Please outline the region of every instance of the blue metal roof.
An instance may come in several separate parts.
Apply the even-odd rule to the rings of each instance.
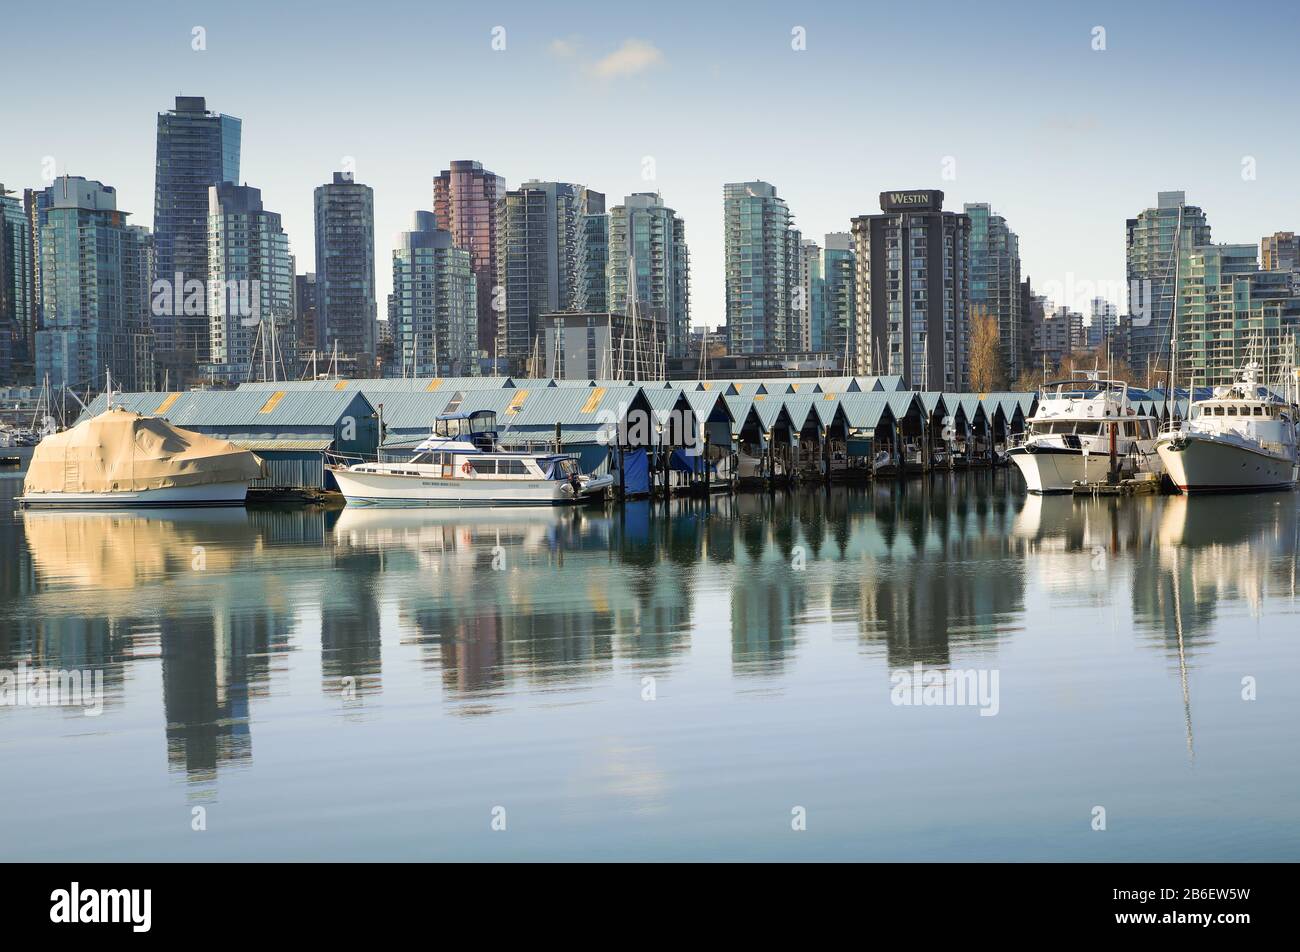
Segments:
[[[833,418],[835,401],[826,399],[822,393],[805,394],[788,396],[784,399],[784,406],[795,428],[802,431],[806,425],[810,416],[815,417],[818,425],[824,426]],[[829,413],[824,409],[830,407]]]
[[[891,413],[887,394],[883,392],[855,392],[841,395],[838,400],[849,426],[856,429],[874,429]]]
[[[183,428],[209,428],[266,430],[288,428],[332,428],[347,416],[358,418],[373,415],[374,409],[364,395],[356,391],[268,390],[249,389],[230,391],[203,390],[162,393],[157,392],[114,394],[113,404],[141,414],[160,416]],[[107,400],[102,394],[89,407],[93,416],[107,407]]]
[[[912,412],[914,407],[918,415],[923,415],[923,408],[916,394],[911,391],[884,391],[891,411],[895,419],[901,420]]]
[[[944,393],[937,391],[919,391],[917,395],[927,415],[932,416],[940,410],[947,414],[948,409]]]

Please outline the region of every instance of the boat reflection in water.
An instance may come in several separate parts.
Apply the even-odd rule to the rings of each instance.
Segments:
[[[103,847],[105,857],[137,850],[184,859],[318,854],[416,858],[436,840],[453,856],[478,856],[477,806],[524,791],[564,828],[523,853],[540,858],[566,836],[591,856],[614,845],[634,856],[778,854],[784,847],[761,832],[770,803],[812,790],[845,851],[889,858],[1044,857],[1079,848],[1057,823],[1087,789],[1145,814],[1139,833],[1105,839],[1104,849],[1182,857],[1187,836],[1160,826],[1171,790],[1189,789],[1213,807],[1294,787],[1291,761],[1266,755],[1289,739],[1290,709],[1263,720],[1235,699],[1241,676],[1258,672],[1289,678],[1300,666],[1294,646],[1296,527],[1295,497],[1023,498],[1011,472],[989,470],[866,487],[635,503],[616,508],[255,510],[122,513],[1,512],[0,665],[102,668],[107,696],[101,718],[0,707],[0,744],[21,743],[28,771],[0,775],[0,838],[20,843],[19,817],[46,808],[69,855],[93,838],[91,802],[110,804],[123,844]],[[1000,672],[1000,714],[891,706],[891,672],[914,667]],[[195,800],[219,800],[229,812],[224,837],[199,840],[159,828],[158,805],[176,797],[157,765],[164,741],[169,770]],[[937,817],[979,833],[965,846],[916,838]],[[915,781],[938,762],[980,791]],[[1240,756],[1259,766],[1269,782],[1242,793]],[[1233,826],[1234,842],[1267,853],[1263,832]],[[721,809],[743,818],[730,833],[715,823]],[[1195,711],[1196,776],[1186,774]],[[279,809],[273,833],[258,818]]]

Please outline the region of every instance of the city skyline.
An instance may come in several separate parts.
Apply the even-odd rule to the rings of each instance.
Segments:
[[[377,300],[392,290],[384,263],[414,210],[429,208],[432,179],[455,159],[478,159],[516,188],[527,179],[584,182],[616,204],[626,195],[656,190],[687,224],[691,251],[691,323],[719,326],[724,314],[722,183],[755,180],[772,182],[789,204],[796,228],[811,239],[846,230],[852,217],[873,212],[880,189],[942,188],[950,207],[990,202],[1021,236],[1022,271],[1038,288],[1052,282],[1077,291],[1076,309],[1092,298],[1085,285],[1124,281],[1124,223],[1158,191],[1182,190],[1213,218],[1216,241],[1249,242],[1296,226],[1300,208],[1286,186],[1296,170],[1296,132],[1268,118],[1286,104],[1285,28],[1261,31],[1195,4],[1178,20],[1106,3],[1076,14],[1049,10],[1030,20],[1004,12],[980,14],[953,6],[873,14],[846,6],[813,12],[758,5],[742,24],[710,11],[691,11],[691,28],[607,12],[572,31],[521,5],[484,12],[407,10],[407,20],[436,29],[392,31],[359,19],[339,34],[326,7],[257,10],[257,31],[245,23],[251,4],[220,11],[163,11],[125,31],[111,21],[102,27],[124,59],[120,73],[102,78],[88,63],[68,63],[39,99],[18,99],[6,111],[0,177],[10,188],[45,187],[48,173],[82,175],[111,185],[142,225],[151,206],[157,114],[170,108],[175,95],[205,96],[209,109],[242,119],[241,182],[261,189],[269,206],[280,210],[300,272],[315,271],[311,191],[351,160],[358,179],[375,188]],[[885,72],[904,66],[917,27],[996,54],[1014,98],[990,110],[986,94],[965,86],[963,60],[936,60],[915,76],[917,110],[862,99],[855,49],[868,42]],[[402,63],[432,42],[447,77],[473,76],[477,91],[468,103],[448,94],[422,116],[383,95],[409,71]],[[1250,70],[1251,97],[1199,87],[1195,98],[1173,64],[1196,58]],[[334,123],[321,123],[319,108],[285,109],[286,99],[318,96],[320,64],[348,42],[362,51],[344,81],[330,86]],[[514,91],[582,100],[589,123],[557,123],[507,107]],[[1239,133],[1188,148],[1187,121],[1218,105],[1231,109]],[[1278,4],[1252,12],[1293,26],[1298,14]],[[38,69],[35,48],[12,51],[11,69]],[[19,11],[8,18],[19,32],[40,29],[35,15]],[[751,152],[758,130],[772,133],[779,147]],[[760,106],[747,121],[734,98],[737,89]],[[1134,109],[1131,90],[1139,85],[1153,107]],[[235,67],[250,58],[266,65],[256,76]],[[787,129],[769,117],[790,115]]]

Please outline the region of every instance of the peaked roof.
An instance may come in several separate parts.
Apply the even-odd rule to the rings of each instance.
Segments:
[[[853,428],[866,429],[873,429],[891,415],[888,396],[883,392],[857,392],[842,394],[837,401],[844,413],[848,425]]]

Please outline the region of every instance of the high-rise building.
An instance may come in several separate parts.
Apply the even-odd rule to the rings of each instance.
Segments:
[[[479,161],[458,160],[434,179],[434,211],[438,228],[450,232],[456,247],[469,251],[476,280],[477,320],[477,349],[494,357],[498,332],[498,309],[501,303],[494,291],[498,276],[498,226],[499,204],[504,198],[506,187],[504,178],[484,169]]]
[[[35,338],[36,377],[55,387],[101,390],[110,371],[115,384],[131,389],[149,389],[153,382],[138,379],[134,348],[141,339],[147,340],[149,308],[148,277],[150,237],[146,229],[126,225],[127,213],[117,210],[115,189],[81,177],[62,176],[46,190],[41,202],[43,220],[40,239],[43,326]]]
[[[506,193],[499,225],[498,246],[499,286],[504,289],[505,307],[501,313],[497,341],[497,356],[507,360],[512,370],[522,372],[526,362],[539,346],[540,314],[577,310],[581,296],[590,296],[597,268],[603,274],[605,259],[601,253],[599,229],[591,220],[606,213],[604,195],[576,184],[532,181]]]
[[[1213,244],[1194,249],[1188,255],[1179,281],[1180,293],[1177,319],[1176,385],[1217,386],[1231,384],[1247,361],[1257,361],[1271,383],[1280,365],[1292,359],[1292,348],[1300,335],[1300,297],[1295,274],[1288,270],[1260,270],[1255,244]]]
[[[1294,232],[1277,232],[1261,239],[1260,246],[1263,270],[1293,271],[1300,270],[1300,240]]]
[[[1129,286],[1128,315],[1124,321],[1128,360],[1136,372],[1143,377],[1168,358],[1171,322],[1175,293],[1175,275],[1180,273],[1181,261],[1193,248],[1210,243],[1210,227],[1201,208],[1187,205],[1183,191],[1158,192],[1158,204],[1126,222],[1127,275]]]
[[[315,188],[315,225],[318,308],[317,337],[301,344],[328,355],[336,353],[354,358],[357,368],[364,368],[367,376],[374,373],[376,308],[373,189],[355,181],[353,172],[335,172],[331,183]]]
[[[1118,307],[1102,297],[1094,297],[1091,302],[1090,322],[1087,328],[1087,347],[1098,348],[1113,352],[1112,348],[1118,327]]]
[[[608,290],[609,310],[615,314],[630,315],[634,287],[637,315],[658,333],[652,352],[671,357],[684,356],[689,342],[690,312],[689,287],[689,255],[685,235],[685,223],[672,208],[667,208],[658,193],[636,193],[625,197],[622,204],[612,208],[609,215]]]
[[[30,227],[21,199],[0,184],[0,383],[9,384],[17,382],[18,372],[17,363],[28,349],[28,320],[33,306],[34,286]]]
[[[1044,319],[1036,325],[1036,338],[1034,350],[1040,362],[1045,359],[1049,367],[1059,364],[1064,357],[1084,347],[1086,343],[1086,330],[1082,313],[1069,310],[1067,306],[1060,306],[1045,312]]]
[[[1042,338],[1041,325],[1045,319],[1048,306],[1045,296],[1034,292],[1031,280],[1028,276],[1021,282],[1019,291],[1021,302],[1020,307],[1022,318],[1018,344],[1022,357],[1020,377],[1027,374],[1041,378],[1043,373],[1052,368],[1044,368],[1043,354],[1037,349]]]
[[[1010,229],[1002,216],[995,214],[988,203],[967,203],[963,210],[971,221],[970,243],[971,253],[970,302],[972,309],[984,309],[996,319],[1002,368],[1007,380],[1013,380],[1020,374],[1022,358],[1019,347],[1021,322],[1020,263],[1018,236]]]
[[[395,369],[402,376],[463,376],[477,373],[477,282],[470,250],[456,246],[452,233],[437,226],[437,217],[429,211],[416,211],[411,230],[395,236],[393,255],[393,292],[389,318],[393,340]]]
[[[853,356],[856,351],[856,305],[855,282],[856,262],[852,235],[848,233],[830,233],[825,235],[821,269],[824,280],[822,323],[819,341],[813,341],[812,351],[832,354],[840,371],[846,375],[852,372]]]
[[[316,274],[310,272],[303,274],[295,274],[295,299],[296,333],[300,352],[314,349],[319,352],[320,331],[319,314],[319,287]]]
[[[755,181],[724,184],[726,327],[729,354],[787,353],[799,349],[800,338],[794,298],[800,280],[797,272],[799,232],[793,228],[793,217],[786,202],[778,196],[775,187],[767,182]]]
[[[153,315],[159,362],[171,375],[171,385],[178,386],[195,379],[200,365],[210,361],[210,330],[206,307],[208,296],[203,284],[208,279],[208,233],[209,187],[222,183],[239,183],[241,119],[208,111],[204,97],[177,96],[172,110],[158,113],[157,122],[154,222],[154,280],[176,285],[169,291],[175,312]]]
[[[209,187],[207,308],[210,324],[210,360],[205,369],[210,382],[231,385],[247,380],[294,379],[298,373],[298,351],[294,297],[294,264],[279,214],[264,209],[260,189],[226,182]]]
[[[821,349],[822,332],[825,320],[825,279],[823,264],[822,248],[812,239],[802,239],[800,243],[798,262],[799,289],[793,300],[799,327],[799,343],[797,349],[801,351],[817,351]]]
[[[132,361],[132,368],[126,381],[139,391],[155,389],[159,383],[151,297],[154,270],[155,248],[152,232],[144,225],[128,225],[124,248],[129,249],[123,260],[123,285],[127,292],[131,313],[128,323],[131,340],[129,353]]]
[[[900,375],[912,389],[958,391],[968,389],[970,239],[971,221],[967,214],[942,211],[943,193],[937,190],[901,190],[880,193],[881,213],[856,217],[852,224],[856,257],[856,374]]]
[[[39,244],[41,228],[43,221],[43,206],[51,200],[45,189],[23,189],[23,209],[27,224],[29,238],[28,243],[30,262],[28,270],[32,277],[32,290],[25,328],[21,336],[26,344],[28,362],[33,359],[36,333],[42,325],[41,311],[43,298],[41,289]]]
[[[608,311],[608,276],[610,220],[604,209],[604,195],[600,196],[599,211],[593,197],[599,193],[590,193],[592,200],[586,203],[589,207],[582,215],[577,249],[578,277],[573,306],[575,312],[598,313]]]

